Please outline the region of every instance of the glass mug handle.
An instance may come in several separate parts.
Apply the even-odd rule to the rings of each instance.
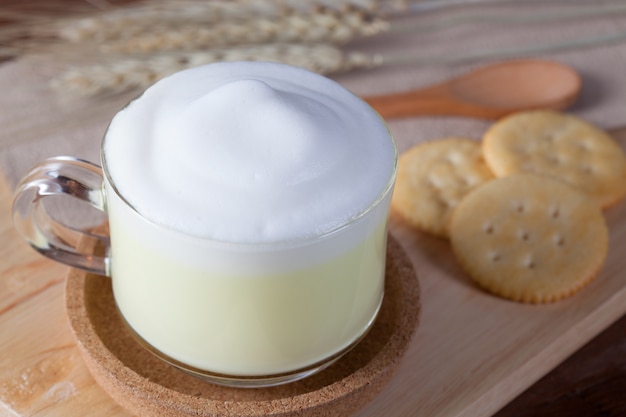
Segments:
[[[64,195],[83,201],[104,212],[104,201],[101,190],[103,179],[102,169],[95,164],[71,157],[55,157],[43,161],[34,167],[17,186],[13,202],[13,221],[16,228],[25,240],[38,252],[56,261],[101,275],[108,275],[109,261],[108,252],[109,238],[86,229],[76,228],[57,221],[48,212],[44,203],[45,197]],[[106,249],[103,256],[93,254],[79,247],[95,247],[98,241]],[[91,240],[95,246],[87,244],[85,239]]]

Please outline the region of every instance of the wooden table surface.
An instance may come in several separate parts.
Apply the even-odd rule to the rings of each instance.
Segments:
[[[495,414],[496,417],[555,416],[626,416],[626,316],[623,316],[524,392]],[[37,279],[33,280],[33,291],[27,299],[15,299],[0,306],[0,315],[9,315],[21,304],[40,301],[37,295],[48,290],[57,291],[64,274],[64,268],[54,266],[46,272],[56,278],[39,282],[46,282],[46,287],[36,288]],[[29,344],[36,343],[38,338],[45,338],[50,330],[42,323],[39,327],[40,333],[23,342],[23,348],[28,349]],[[28,269],[11,276],[14,281],[2,283],[8,288],[19,281],[34,278],[28,276]],[[0,257],[31,256],[21,250],[9,251],[0,247]],[[3,409],[1,400],[6,393],[6,386],[0,385],[0,416],[15,416],[11,412]],[[64,368],[46,369],[46,363],[41,363],[38,372],[64,372]],[[0,344],[0,377],[3,364],[8,364],[10,359],[2,356],[2,347]],[[102,409],[111,409],[110,415],[114,415],[115,406],[111,404],[104,404]],[[34,271],[42,261],[34,260],[28,264]],[[12,272],[1,268],[2,276],[7,276]],[[17,2],[5,0],[0,2],[0,6]],[[54,395],[63,396],[63,386]],[[53,354],[62,357],[68,355],[60,351]],[[40,415],[47,415],[45,410],[39,410]],[[2,223],[2,230],[10,226]],[[626,131],[622,130],[620,134],[626,137]],[[4,209],[7,205],[6,201],[2,203]],[[54,305],[51,310],[61,308]],[[67,360],[77,360],[72,356]],[[1,332],[11,331],[3,328]],[[96,395],[88,391],[87,395]],[[73,342],[68,338],[68,345]]]

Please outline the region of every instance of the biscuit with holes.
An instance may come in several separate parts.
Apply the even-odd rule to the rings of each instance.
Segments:
[[[471,189],[493,178],[493,175],[483,159],[479,142],[467,138],[449,137],[416,145],[400,156],[397,177],[392,203],[394,209],[413,226],[435,235],[447,237],[449,218],[454,207]]]
[[[474,190],[455,208],[450,225],[450,238],[453,251],[463,268],[477,284],[490,292],[505,298],[528,303],[543,303],[556,301],[575,293],[596,276],[605,260],[608,248],[608,231],[601,209],[580,190],[552,177],[534,174],[517,174],[493,180]]]
[[[579,188],[594,199],[603,208],[613,205],[626,195],[626,156],[616,141],[603,131],[577,117],[552,111],[529,111],[514,114],[498,121],[485,134],[483,140],[483,153],[486,161],[496,176],[500,177],[520,172],[531,172],[555,176]]]

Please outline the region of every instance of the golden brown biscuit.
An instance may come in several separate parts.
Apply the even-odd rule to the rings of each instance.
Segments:
[[[455,209],[450,226],[450,237],[453,250],[460,263],[476,283],[492,293],[513,300],[532,303],[552,302],[573,294],[593,279],[600,269],[606,257],[608,246],[608,231],[600,207],[577,189],[555,178],[534,174],[517,174],[493,180],[471,192]]]
[[[626,157],[622,149],[608,134],[577,117],[552,111],[530,111],[513,114],[497,122],[485,133],[483,143],[483,153],[486,161],[496,176],[500,177],[520,172],[532,172],[555,176],[579,188],[594,199],[601,207],[606,208],[617,202],[626,195]]]
[[[400,156],[397,177],[392,203],[395,210],[412,225],[425,231],[444,237],[448,235],[448,223],[453,208],[471,189],[493,178],[493,175],[483,159],[479,142],[466,138],[450,137],[416,145]]]

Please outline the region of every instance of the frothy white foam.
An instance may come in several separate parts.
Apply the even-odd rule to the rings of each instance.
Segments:
[[[214,64],[184,71],[160,81],[115,116],[108,130],[104,144],[104,165],[120,194],[140,213],[151,221],[190,234],[227,242],[258,243],[290,240],[322,234],[345,224],[371,206],[388,187],[395,163],[395,149],[383,122],[367,105],[333,81],[307,71],[278,64],[241,62]]]

